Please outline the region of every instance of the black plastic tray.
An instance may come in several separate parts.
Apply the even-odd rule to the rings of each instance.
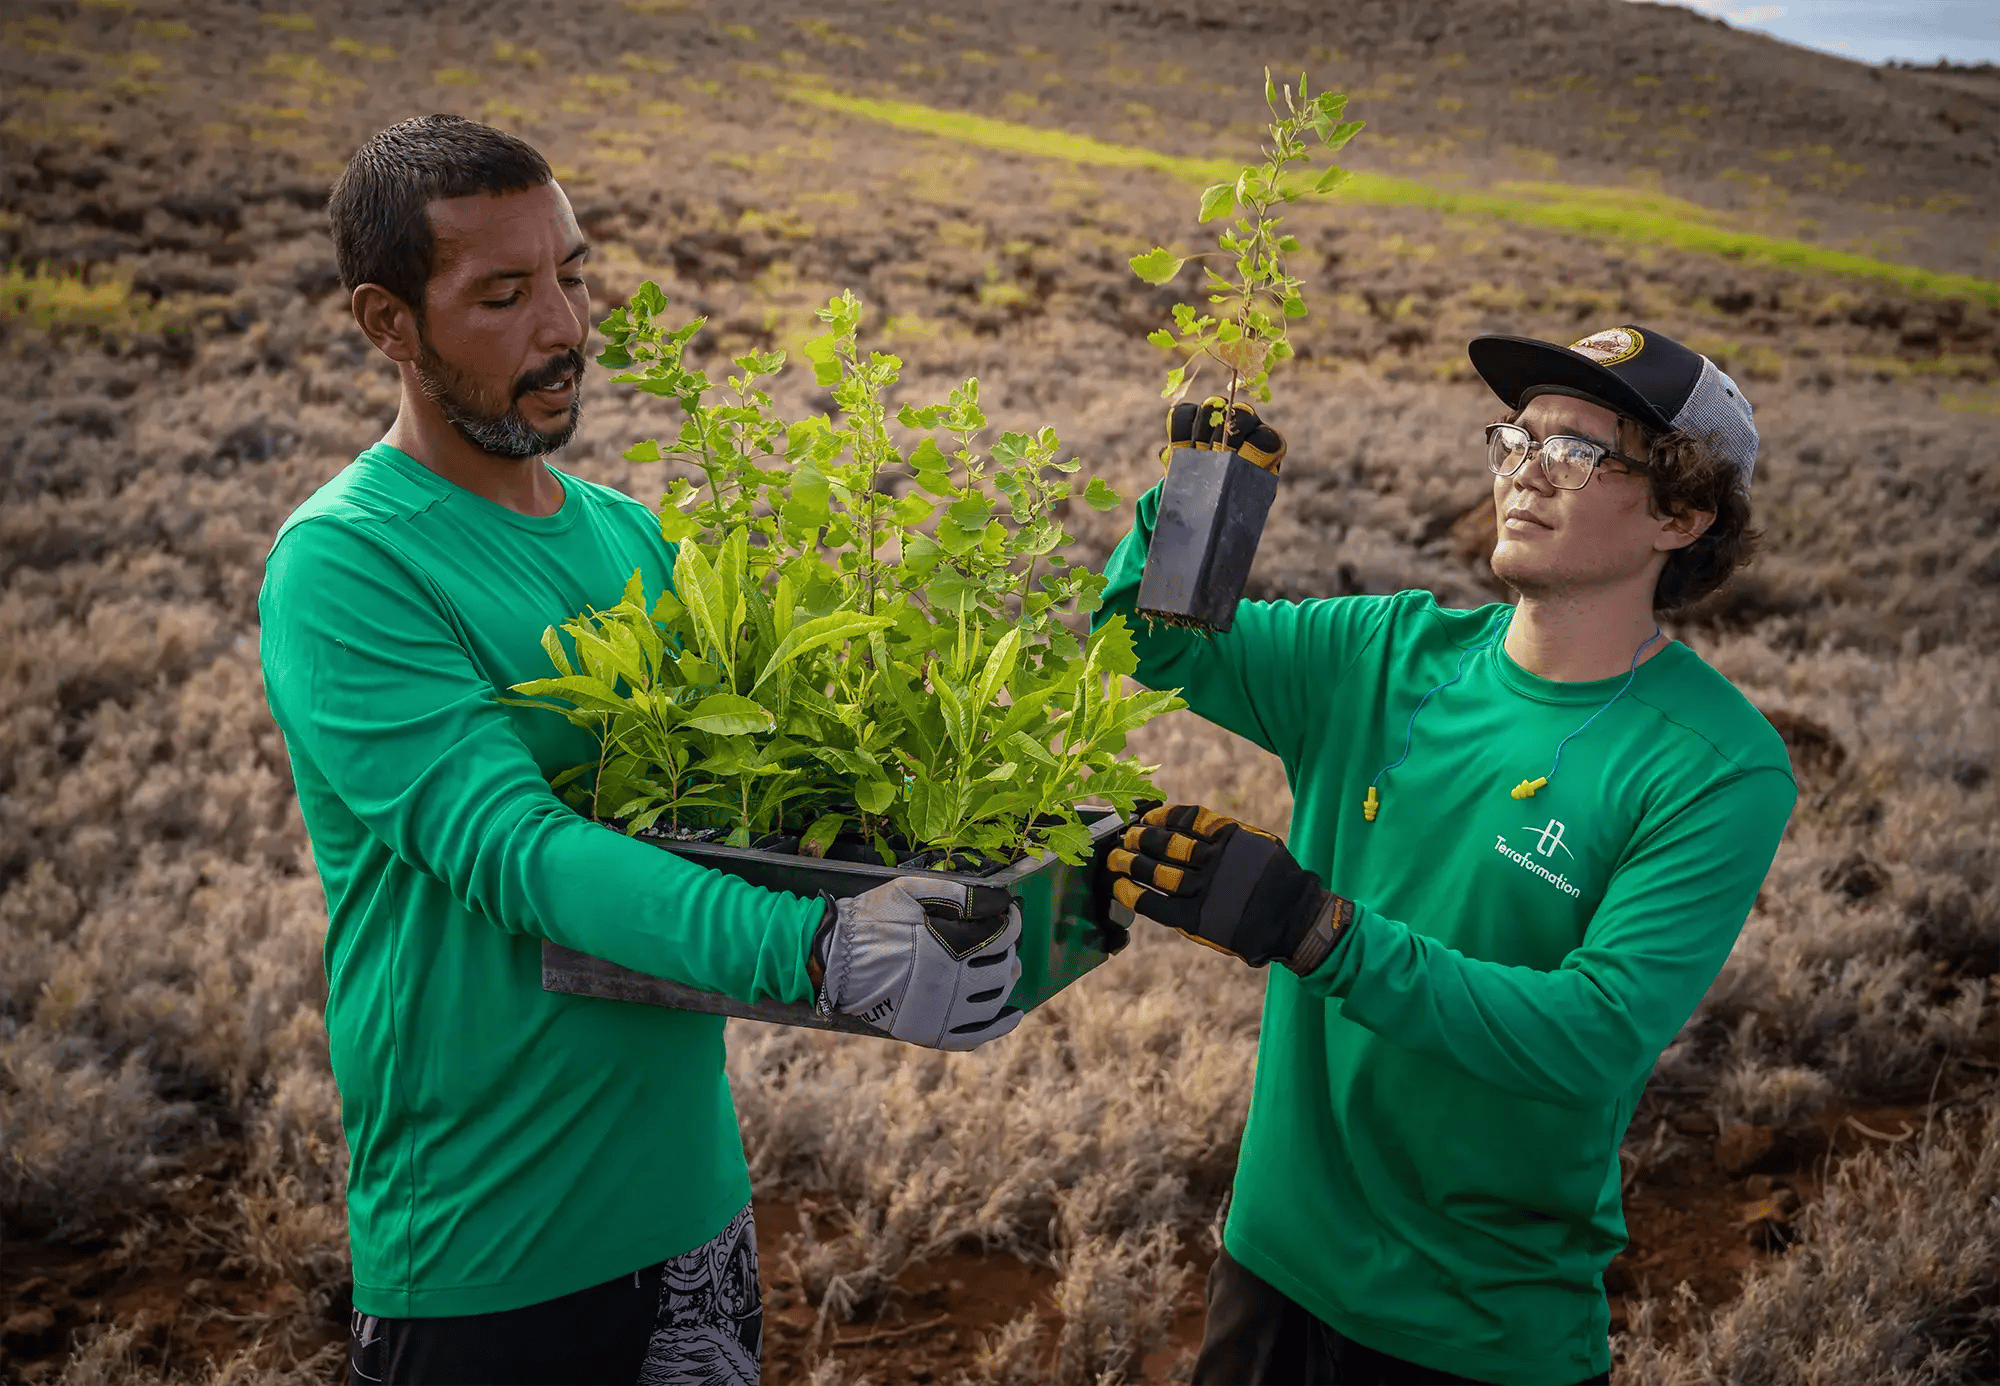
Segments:
[[[1023,926],[1020,954],[1023,972],[1008,1000],[1026,1011],[1041,1005],[1124,946],[1132,918],[1130,911],[1108,899],[1096,878],[1101,851],[1074,867],[1045,852],[985,875],[928,871],[702,844],[643,839],[701,866],[724,871],[761,887],[803,895],[853,896],[899,876],[923,875],[1006,889],[1022,902]],[[839,1014],[822,1019],[807,1002],[744,1002],[631,970],[546,941],[543,947],[543,987],[547,991],[668,1007],[804,1027],[883,1037],[883,1033],[859,1018]],[[1090,825],[1100,849],[1125,821],[1108,811]]]

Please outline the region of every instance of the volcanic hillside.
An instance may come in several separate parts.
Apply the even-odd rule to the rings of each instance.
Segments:
[[[1103,558],[1154,478],[1165,358],[1143,340],[1194,283],[1147,289],[1126,262],[1153,244],[1199,250],[1198,190],[1256,152],[1265,67],[1350,94],[1349,189],[1293,209],[1309,309],[1269,406],[1292,450],[1253,586],[1279,598],[1424,587],[1466,605],[1495,598],[1477,430],[1495,408],[1463,357],[1468,336],[1498,329],[1566,341],[1611,323],[1651,324],[1715,356],[1757,404],[1763,558],[1674,632],[1738,682],[1788,738],[1801,806],[1735,956],[1660,1070],[1625,1145],[1632,1247],[1608,1276],[1624,1382],[1951,1382],[2000,1376],[2000,1026],[2000,717],[2000,82],[1990,69],[1877,69],[1786,46],[1674,8],[1609,0],[922,5],[903,0],[321,5],[284,13],[216,0],[13,0],[0,31],[0,338],[15,376],[0,421],[0,1376],[31,1382],[337,1380],[345,1312],[344,1151],[322,1024],[324,907],[258,673],[255,600],[268,541],[286,514],[388,425],[397,382],[348,321],[323,223],[326,188],[361,138],[407,115],[453,110],[503,124],[547,151],[594,244],[590,285],[600,314],[649,277],[707,325],[696,351],[712,367],[747,347],[798,346],[829,294],[852,287],[916,400],[977,374],[996,428],[1050,424],[1129,504],[1069,517],[1082,561]],[[1185,1366],[1247,1096],[1261,980],[1152,931],[990,1051],[954,1058],[741,1024],[730,1055],[759,1197],[773,1381],[1164,1381]],[[1272,760],[1181,713],[1142,733],[1167,789],[1282,829],[1291,801]],[[567,466],[653,501],[669,477],[619,455],[673,420],[597,376]],[[778,391],[799,412],[831,403],[795,371]]]

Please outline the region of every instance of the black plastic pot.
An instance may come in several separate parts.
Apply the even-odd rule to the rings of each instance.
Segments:
[[[1137,601],[1140,614],[1174,624],[1224,632],[1231,628],[1276,490],[1278,477],[1233,453],[1178,447],[1172,453]]]
[[[1110,900],[1100,873],[1105,848],[1125,822],[1108,811],[1090,825],[1099,850],[1081,866],[1071,866],[1046,853],[986,873],[928,872],[908,866],[802,857],[796,854],[643,838],[698,865],[724,871],[758,886],[803,895],[854,896],[898,876],[925,875],[1006,889],[1022,902],[1023,926],[1020,954],[1023,971],[1008,1000],[1023,1010],[1033,1010],[1121,949],[1129,938],[1130,912]],[[821,1019],[808,1002],[748,1004],[625,968],[545,941],[543,948],[544,990],[880,1037],[883,1033],[856,1017],[837,1015]]]

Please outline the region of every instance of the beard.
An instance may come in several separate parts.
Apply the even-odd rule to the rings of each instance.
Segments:
[[[425,340],[415,369],[424,394],[439,406],[442,415],[467,441],[493,457],[523,459],[553,453],[569,443],[580,423],[583,358],[579,351],[565,352],[514,381],[505,404],[497,404],[478,384],[447,364]],[[519,400],[526,394],[568,378],[576,381],[576,393],[565,418],[546,433],[528,422],[519,410]]]

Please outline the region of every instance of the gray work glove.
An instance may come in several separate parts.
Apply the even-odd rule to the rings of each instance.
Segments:
[[[941,1050],[968,1050],[1015,1029],[1023,1013],[1005,1002],[1022,969],[1017,953],[1022,926],[1019,905],[1002,889],[914,876],[894,879],[855,897],[829,902],[828,917],[815,936],[812,952],[822,977],[816,1008],[822,1017],[834,1011],[857,1016],[895,1038]]]

